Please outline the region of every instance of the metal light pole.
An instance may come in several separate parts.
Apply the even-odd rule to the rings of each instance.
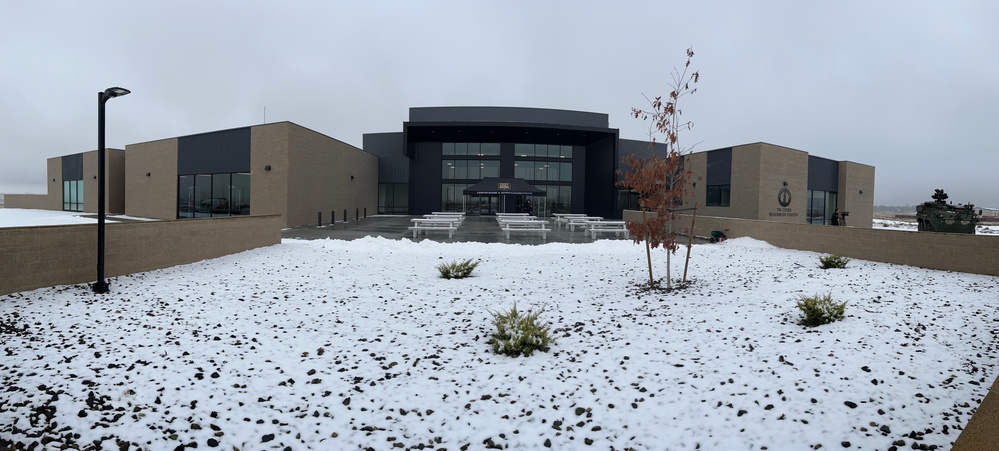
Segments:
[[[98,93],[98,232],[97,280],[92,286],[94,293],[105,293],[109,292],[109,286],[105,279],[104,263],[105,249],[105,218],[106,214],[105,195],[105,174],[106,170],[105,155],[105,104],[109,99],[130,94],[129,90],[118,87],[112,87]]]

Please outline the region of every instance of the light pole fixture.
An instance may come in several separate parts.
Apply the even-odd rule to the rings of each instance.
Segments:
[[[105,251],[105,218],[106,214],[105,195],[106,165],[105,160],[105,104],[109,99],[129,94],[130,90],[119,87],[112,87],[98,93],[98,230],[97,245],[98,249],[97,262],[97,280],[92,286],[94,293],[105,293],[109,292],[109,286],[105,279]]]

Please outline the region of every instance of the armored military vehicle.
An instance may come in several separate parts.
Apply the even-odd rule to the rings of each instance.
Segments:
[[[975,212],[973,204],[953,204],[945,202],[948,196],[942,189],[937,189],[931,197],[935,200],[917,206],[918,231],[957,233],[975,234],[976,227],[981,211]]]

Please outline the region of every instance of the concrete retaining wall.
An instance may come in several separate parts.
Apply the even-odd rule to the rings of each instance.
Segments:
[[[832,254],[865,260],[935,269],[987,275],[999,276],[999,236],[917,232],[871,228],[837,227],[730,218],[698,216],[695,222],[695,236],[710,236],[711,230],[726,230],[727,238],[750,237],[765,241],[777,247]],[[624,211],[624,220],[640,222],[642,213],[635,211]],[[683,216],[680,223],[682,229],[690,226],[691,216]]]
[[[106,223],[105,274],[107,278],[190,263],[280,243],[284,221],[280,215],[140,222]],[[97,270],[97,230],[95,224],[76,225],[0,228],[0,295],[58,285],[95,282]]]

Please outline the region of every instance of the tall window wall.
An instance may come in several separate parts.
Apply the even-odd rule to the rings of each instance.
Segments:
[[[378,211],[381,214],[407,214],[409,210],[409,183],[383,183],[379,184]]]
[[[250,173],[218,173],[216,174],[204,174],[182,175],[178,176],[178,203],[177,218],[185,218],[220,217],[225,216],[246,215],[250,214]]]
[[[807,204],[806,208],[808,217],[807,222],[811,224],[827,225],[831,224],[831,218],[837,204],[837,192],[813,190],[808,190]]]
[[[68,211],[83,211],[84,195],[83,180],[63,180],[63,210]]]
[[[533,201],[536,213],[561,213],[570,211],[572,202],[573,147],[560,145],[513,143],[514,161],[513,174],[501,172],[501,145],[497,143],[442,143],[441,183],[441,210],[448,211],[487,212],[491,213],[503,208],[497,201],[496,196],[463,196],[464,189],[487,177],[511,177],[524,179],[534,186],[547,192],[547,198],[517,198],[516,202]]]
[[[514,177],[525,179],[535,187],[545,190],[548,195],[543,199],[536,199],[537,202],[545,202],[538,211],[545,214],[566,213],[571,212],[572,197],[573,165],[571,161],[573,150],[572,146],[541,144],[532,144],[520,143],[514,145]]]

